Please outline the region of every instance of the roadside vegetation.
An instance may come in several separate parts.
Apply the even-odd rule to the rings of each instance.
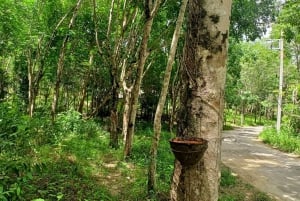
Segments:
[[[6,105],[7,110],[1,110],[0,125],[1,130],[0,159],[0,201],[7,201],[42,201],[46,200],[53,201],[63,200],[68,201],[117,201],[168,200],[168,192],[170,188],[170,180],[173,169],[174,157],[170,150],[168,140],[173,137],[173,134],[163,129],[161,141],[158,152],[157,176],[158,190],[156,194],[147,195],[147,170],[153,129],[150,124],[139,122],[137,130],[132,155],[128,160],[124,161],[122,149],[109,149],[109,133],[105,130],[100,121],[82,119],[80,113],[73,110],[59,114],[56,123],[52,125],[49,118],[43,118],[42,111],[39,117],[28,118],[20,113],[16,108]],[[244,183],[227,168],[223,166],[220,191],[220,201],[238,201],[247,200],[252,201],[267,200],[260,197],[267,197],[249,185]]]
[[[283,121],[280,131],[278,133],[274,125],[276,124],[276,119],[269,119],[262,117],[257,118],[252,114],[246,114],[242,117],[244,118],[243,125],[241,123],[241,115],[237,112],[232,111],[234,110],[230,110],[226,109],[224,114],[226,121],[226,125],[224,125],[224,130],[230,130],[235,128],[233,127],[246,126],[260,126],[260,125],[264,126],[264,129],[260,135],[259,138],[263,140],[263,142],[272,146],[275,148],[288,153],[294,153],[300,155],[300,134],[299,130],[300,120],[298,116],[288,117],[284,116]]]
[[[278,133],[274,127],[266,127],[260,135],[260,137],[264,142],[273,146],[273,147],[285,152],[292,153],[294,153],[300,155],[300,135],[296,133],[293,129],[286,127],[282,127],[280,131]]]
[[[275,201],[275,200],[266,194],[259,191],[250,185],[249,184],[245,183],[234,173],[227,167],[223,166],[222,169],[222,173],[220,187],[220,196],[219,201]]]

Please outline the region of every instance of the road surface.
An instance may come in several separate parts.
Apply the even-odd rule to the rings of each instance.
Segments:
[[[300,201],[300,158],[294,155],[283,153],[264,144],[258,139],[258,134],[262,131],[263,127],[245,127],[223,132],[224,139],[222,143],[222,162],[233,170],[233,172],[239,175],[242,179],[251,184],[260,190],[269,194],[281,201]]]

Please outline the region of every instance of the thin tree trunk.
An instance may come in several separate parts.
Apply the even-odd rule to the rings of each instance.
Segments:
[[[240,125],[243,126],[244,125],[245,117],[245,104],[243,100],[242,101],[242,106],[241,104],[242,109],[241,107],[240,121]]]
[[[218,1],[202,0],[190,0],[188,5],[187,32],[184,50],[183,64],[181,74],[182,84],[180,102],[180,110],[178,116],[178,127],[177,136],[189,136],[205,138],[208,142],[208,147],[202,159],[196,164],[192,166],[183,166],[176,160],[171,186],[170,196],[172,201],[217,201],[219,184],[220,179],[221,135],[224,105],[224,90],[226,70],[226,65],[229,31],[229,21],[231,6],[231,0]]]
[[[110,145],[111,147],[116,149],[119,147],[118,138],[118,113],[117,109],[118,99],[118,92],[119,87],[118,87],[115,79],[112,80],[113,87],[111,103],[110,116]]]
[[[257,121],[257,117],[258,107],[257,106],[258,104],[255,105],[254,118],[254,122],[256,125]]]
[[[43,70],[44,72],[43,65],[43,59],[41,56],[41,45],[43,39],[41,36],[38,41],[38,46],[36,51],[37,53],[34,60],[33,58],[32,60],[32,53],[29,47],[27,54],[28,76],[28,87],[29,85],[28,92],[28,112],[30,117],[32,117],[35,109],[36,97],[38,95],[40,82],[43,76]],[[40,68],[36,72],[36,67]]]
[[[29,86],[28,95],[29,99],[28,110],[29,116],[32,117],[35,109],[36,97],[38,95],[40,82],[44,74],[44,63],[46,55],[50,48],[55,36],[55,34],[62,23],[69,14],[72,11],[70,11],[64,15],[58,23],[53,31],[49,41],[48,42],[44,49],[43,55],[41,52],[41,48],[43,39],[43,37],[39,38],[37,50],[37,54],[34,63],[31,58],[32,54],[30,50],[29,49],[28,66],[28,76]],[[34,70],[35,66],[39,66],[39,70],[35,73]],[[47,101],[49,94],[45,95],[45,106],[47,102]]]
[[[84,80],[84,82],[82,86],[81,95],[78,106],[78,110],[77,111],[82,114],[83,112],[84,103],[86,98],[87,92],[86,82],[88,81]]]
[[[128,128],[125,139],[124,157],[126,158],[130,156],[131,154],[133,139],[135,124],[137,110],[138,104],[139,93],[143,75],[144,73],[144,69],[146,61],[150,53],[148,50],[148,41],[150,36],[151,28],[152,30],[153,19],[155,16],[157,12],[160,5],[161,0],[156,0],[153,4],[152,0],[146,0],[145,5],[145,23],[143,29],[143,36],[139,53],[138,67],[137,68],[136,78],[133,86],[129,108],[129,115],[127,120],[128,122]]]
[[[125,13],[127,13],[127,1],[124,1],[122,10],[123,10],[121,25],[121,32],[119,38],[117,38],[114,47],[111,59],[111,67],[110,71],[111,75],[112,95],[111,103],[110,108],[110,146],[115,149],[119,147],[119,141],[118,143],[119,138],[118,127],[119,120],[118,115],[118,101],[120,88],[119,71],[119,67],[121,64],[121,57],[119,56],[122,48],[121,49],[122,44],[124,41],[124,35],[127,28],[129,24],[128,23],[127,18]],[[113,13],[114,1],[112,1],[111,6],[109,18],[109,23],[107,33],[107,38],[110,38]],[[117,20],[119,15],[119,14],[117,11],[116,16]]]
[[[173,128],[176,118],[176,111],[178,99],[179,87],[178,76],[181,66],[181,64],[177,69],[176,73],[174,77],[171,89],[171,110],[170,114],[169,129],[170,132],[173,133]]]
[[[63,72],[65,55],[66,51],[66,47],[69,40],[69,35],[66,35],[63,41],[62,46],[60,50],[59,60],[58,63],[56,77],[56,82],[54,88],[54,92],[52,106],[51,110],[52,122],[56,121],[55,120],[55,118],[57,107],[59,97],[60,89],[60,85]],[[81,4],[82,0],[78,0],[78,1],[74,10],[68,26],[69,30],[70,30],[73,28],[74,22],[78,12],[79,8]]]
[[[81,97],[79,101],[78,112],[83,113],[83,109],[85,100],[87,95],[87,86],[89,82],[90,74],[90,70],[87,71],[89,72],[87,72],[81,88],[82,88],[81,93]],[[90,69],[93,63],[93,59],[94,57],[93,53],[90,53],[89,62],[89,67]]]
[[[154,136],[153,138],[152,145],[150,153],[150,163],[148,173],[148,193],[156,189],[156,181],[155,177],[156,173],[156,165],[157,151],[160,137],[161,133],[161,119],[163,111],[164,106],[166,101],[171,74],[172,68],[174,61],[175,55],[177,48],[178,40],[180,36],[180,32],[184,18],[186,7],[188,0],[183,0],[180,9],[177,20],[175,29],[173,35],[170,51],[164,77],[163,84],[161,92],[157,106],[154,119]]]
[[[124,88],[123,86],[124,92],[124,105],[123,118],[122,133],[123,131],[124,142],[126,142],[126,136],[128,132],[128,126],[129,112],[130,96],[131,94],[129,90]]]
[[[136,64],[137,63],[133,62],[129,64],[128,61],[128,57],[125,57],[122,62],[122,65],[120,77],[120,83],[122,84],[123,92],[123,107],[124,107],[123,111],[122,128],[122,132],[124,140],[124,142],[126,141],[126,137],[128,129],[128,123],[130,108],[130,103],[133,86],[133,84],[131,83],[131,79],[128,79],[130,81],[126,81],[132,74],[133,72],[133,68],[136,68]],[[128,42],[126,52],[129,55],[133,55],[133,57],[137,56],[135,55],[136,50],[135,50],[138,38],[137,35],[137,25],[136,20],[138,12],[138,8],[135,8],[134,12],[132,13],[131,18],[130,20],[126,20],[131,22],[130,33],[127,42]]]
[[[119,87],[119,83],[117,78],[118,76],[117,70],[117,65],[115,59],[117,59],[113,57],[112,65],[110,70],[111,76],[111,84],[112,88],[110,108],[110,146],[113,148],[117,149],[119,145],[118,142],[118,113],[117,109],[118,101]]]
[[[32,57],[30,49],[29,48],[27,57],[28,73],[28,112],[30,117],[34,116],[33,115],[34,108],[35,102],[33,84],[34,86],[33,81],[34,77],[33,72],[33,63],[31,57]]]

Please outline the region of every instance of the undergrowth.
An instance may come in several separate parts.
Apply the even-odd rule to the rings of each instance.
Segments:
[[[300,154],[300,135],[293,132],[293,130],[287,127],[281,127],[281,129],[279,133],[275,128],[271,127],[266,127],[260,135],[259,137],[266,143],[271,145],[278,149],[286,152]]]
[[[231,171],[228,167],[222,166],[221,170],[221,174],[220,191],[219,201],[275,201],[266,194],[261,192],[254,188],[250,185],[245,183],[235,174]]]
[[[144,122],[138,125],[134,140],[132,155],[127,161],[123,161],[123,147],[117,150],[109,148],[109,134],[99,124],[92,120],[85,120],[81,118],[80,114],[72,110],[58,115],[56,123],[52,124],[48,118],[42,115],[29,118],[16,109],[0,108],[0,141],[0,201],[7,201],[133,201],[141,201],[148,200],[157,201],[168,200],[168,195],[173,169],[174,157],[169,148],[169,141],[174,135],[167,131],[162,132],[158,150],[157,167],[157,190],[150,199],[147,192],[147,173],[150,147],[153,133],[151,125]],[[241,191],[237,194],[229,190],[240,184],[226,167],[222,172],[220,201],[233,200],[237,201],[246,196]],[[258,201],[256,198],[250,201]]]

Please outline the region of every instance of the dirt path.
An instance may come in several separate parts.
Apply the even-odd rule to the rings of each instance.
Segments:
[[[283,153],[264,144],[257,138],[258,133],[262,131],[263,127],[246,127],[224,132],[223,133],[224,140],[222,146],[222,162],[229,167],[243,179],[259,189],[275,197],[281,201],[300,201],[300,158],[290,154]]]

